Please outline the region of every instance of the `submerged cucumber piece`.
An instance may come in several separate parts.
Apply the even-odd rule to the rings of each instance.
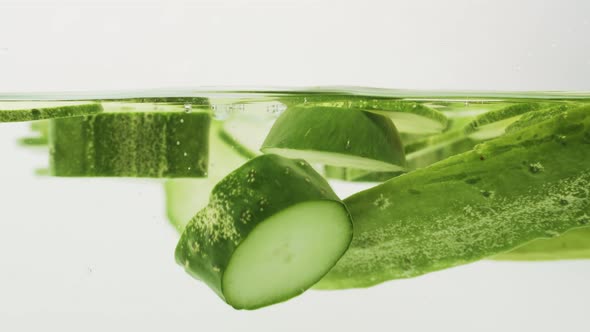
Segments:
[[[574,229],[567,232],[558,237],[550,239],[538,239],[515,249],[509,252],[494,256],[493,259],[500,260],[519,260],[523,261],[540,260],[553,260],[576,259],[586,259],[590,258],[590,227]],[[590,216],[587,216],[587,222],[590,226]]]
[[[478,140],[485,140],[497,137],[503,135],[507,127],[518,120],[523,114],[533,111],[537,111],[547,106],[546,104],[534,103],[524,103],[511,105],[504,108],[482,114],[468,124],[465,128],[465,132],[470,138]]]
[[[254,309],[283,301],[300,294],[313,285],[327,273],[347,249],[352,236],[352,225],[347,209],[333,192],[325,180],[304,161],[287,159],[276,155],[262,155],[248,162],[229,175],[216,185],[212,192],[209,204],[193,218],[184,231],[176,249],[176,260],[191,275],[203,281],[231,306],[241,309]]]
[[[39,121],[33,121],[30,125],[30,129],[34,132],[34,136],[21,137],[18,141],[19,145],[34,147],[46,147],[48,144],[48,126],[49,120],[41,120]]]
[[[200,177],[207,175],[208,153],[208,140],[210,117],[208,113],[161,112],[124,112],[118,113],[114,112],[86,116],[51,120],[49,129],[50,147],[50,174],[56,176],[91,176],[164,177]]]
[[[355,234],[349,250],[325,278],[318,284],[319,288],[332,289],[370,286],[392,279],[410,277],[474,261],[508,251],[536,239],[553,237],[571,229],[587,227],[590,213],[590,107],[585,107],[534,125],[513,134],[509,134],[479,145],[473,150],[398,177],[378,186],[347,198],[345,202],[353,218]]]
[[[295,107],[286,110],[276,121],[261,148],[264,153],[274,153],[290,158],[299,158],[314,162],[330,165],[378,171],[402,171],[405,163],[403,148],[397,131],[391,120],[384,116],[351,109],[328,107]]]
[[[167,216],[172,225],[181,233],[187,224],[195,215],[200,210],[207,205],[210,193],[214,186],[229,173],[247,161],[241,154],[225,142],[219,137],[221,130],[221,123],[217,122],[213,122],[211,126],[210,135],[209,168],[208,175],[206,178],[184,179],[170,179],[166,181],[164,185],[165,191]]]
[[[281,101],[289,107],[331,107],[360,110],[377,113],[391,118],[398,130],[403,133],[428,134],[437,133],[443,131],[447,125],[447,119],[445,115],[436,110],[417,102],[394,99],[368,97],[362,96],[337,95],[310,95],[306,96],[300,96],[293,98],[283,98]]]
[[[15,122],[68,117],[92,114],[101,112],[103,109],[100,103],[84,102],[57,102],[53,101],[33,102],[9,101],[0,102],[0,122]]]

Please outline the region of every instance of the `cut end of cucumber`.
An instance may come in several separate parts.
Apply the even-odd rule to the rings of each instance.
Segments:
[[[236,250],[230,261],[224,274],[222,288],[227,302],[238,309],[254,309],[286,300],[302,293],[322,278],[345,252],[352,238],[352,229],[347,211],[342,204],[332,201],[314,201],[297,204],[272,216],[257,226]]]
[[[389,172],[390,171],[404,171],[404,167],[394,164],[387,163],[379,160],[364,158],[352,155],[330,152],[291,149],[283,148],[263,148],[262,151],[268,154],[275,154],[292,159],[303,159],[312,162],[318,162],[316,163],[345,167],[356,168],[366,170]]]

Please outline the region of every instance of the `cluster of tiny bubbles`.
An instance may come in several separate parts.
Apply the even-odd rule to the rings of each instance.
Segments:
[[[184,108],[186,113],[190,113],[192,110],[192,105],[187,103],[188,104],[184,104]]]

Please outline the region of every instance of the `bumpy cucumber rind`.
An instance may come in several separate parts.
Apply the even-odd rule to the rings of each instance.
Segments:
[[[263,144],[261,150],[265,153],[292,153],[305,158],[311,162],[317,162],[335,166],[359,168],[378,171],[401,171],[405,165],[405,158],[402,145],[397,131],[391,120],[381,115],[350,109],[330,107],[295,107],[286,110],[275,122]]]
[[[244,239],[263,221],[287,208],[300,203],[315,201],[331,201],[342,204],[342,208],[346,209],[325,180],[305,161],[288,159],[275,155],[262,155],[251,160],[230,174],[215,186],[211,194],[209,204],[192,219],[185,229],[178,243],[175,254],[176,260],[192,276],[203,281],[223,299],[227,301],[223,288],[223,277],[233,253]],[[299,294],[305,290],[299,290],[293,294],[283,294],[267,305],[285,300]],[[238,307],[232,303],[228,303],[239,309],[254,309],[257,307]]]
[[[210,116],[205,113],[160,113],[125,112],[121,113],[104,113],[95,115],[51,120],[49,129],[50,153],[50,174],[56,176],[84,177],[88,176],[108,177],[112,176],[133,177],[200,177],[207,175],[208,155],[208,139]]]
[[[80,104],[64,103],[62,104],[54,102],[48,102],[44,105],[36,106],[31,108],[24,104],[22,110],[19,106],[19,102],[6,102],[4,103],[0,103],[0,122],[18,122],[57,118],[62,118],[85,115],[102,112],[103,109],[100,103],[86,103]],[[8,106],[7,103],[14,103],[14,106]],[[3,109],[3,107],[7,107],[9,109]]]
[[[508,251],[536,239],[554,237],[571,229],[587,227],[590,213],[590,106],[571,111],[519,131],[478,145],[474,150],[447,159],[430,166],[393,179],[381,185],[349,197],[345,201],[354,220],[355,234],[349,250],[325,278],[318,284],[318,288],[331,289],[371,286],[392,279],[410,277],[474,261]]]

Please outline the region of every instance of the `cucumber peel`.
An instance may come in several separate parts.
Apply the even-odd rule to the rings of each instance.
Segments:
[[[538,239],[526,244],[511,251],[494,256],[493,259],[498,260],[529,261],[539,261],[573,259],[586,259],[590,258],[590,226],[585,228],[574,229],[567,232],[558,237],[550,239]],[[587,216],[587,221],[590,225],[590,216]]]
[[[367,287],[392,279],[411,277],[467,263],[506,252],[536,239],[554,237],[571,229],[587,227],[590,208],[590,106],[568,112],[515,133],[506,135],[476,146],[474,150],[447,159],[432,165],[395,178],[385,183],[347,198],[345,202],[353,218],[355,234],[349,250],[332,270],[316,287],[326,289]]]
[[[261,148],[261,152],[278,154],[290,158],[298,158],[313,162],[329,165],[377,171],[403,171],[405,163],[403,148],[396,128],[388,118],[380,115],[356,110],[331,107],[295,107],[288,109],[280,115],[272,127]]]
[[[57,102],[53,101],[33,102],[10,101],[0,102],[0,122],[17,122],[57,118],[61,118],[99,113],[103,111],[102,105],[98,103],[88,102]]]
[[[262,155],[251,160],[233,172],[216,185],[212,192],[209,204],[194,217],[184,230],[176,249],[176,260],[189,274],[203,281],[229,304],[238,309],[253,309],[284,301],[302,293],[324,276],[348,248],[352,235],[352,225],[347,209],[333,192],[327,182],[304,161],[287,159],[276,155]]]
[[[207,113],[193,112],[189,113],[179,112],[107,112],[94,115],[51,120],[49,130],[50,158],[50,174],[56,176],[78,177],[91,176],[107,177],[114,176],[137,177],[201,177],[207,175],[208,155],[208,140],[210,117]]]
[[[538,103],[525,103],[521,104],[515,104],[496,110],[485,113],[477,117],[465,127],[465,132],[470,138],[478,140],[486,140],[503,135],[508,127],[519,119],[523,114],[534,111],[537,111],[548,105]]]

